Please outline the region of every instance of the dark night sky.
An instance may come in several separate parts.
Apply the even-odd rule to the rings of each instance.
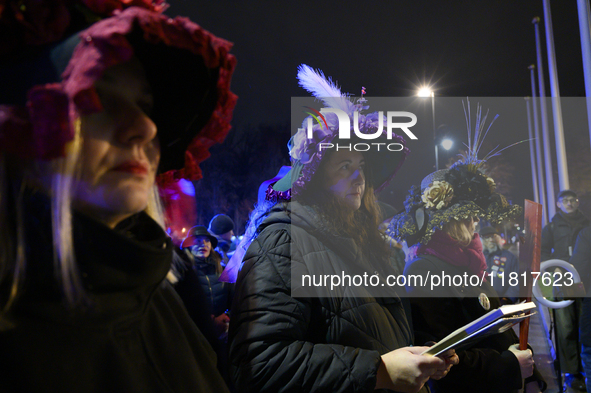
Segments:
[[[542,0],[498,1],[368,1],[217,1],[169,0],[171,6],[166,14],[187,16],[216,35],[233,42],[238,64],[233,80],[233,91],[240,97],[234,116],[234,125],[290,123],[290,97],[308,95],[297,85],[296,74],[298,65],[302,63],[321,69],[339,83],[343,91],[358,95],[362,85],[366,87],[368,96],[414,96],[418,85],[428,82],[434,84],[436,97],[521,97],[531,95],[530,75],[527,67],[536,62],[533,16],[543,17]],[[585,96],[576,2],[553,0],[552,13],[561,96]],[[432,142],[428,137],[408,144],[413,152],[385,197],[380,197],[400,208],[407,189],[433,170]],[[514,165],[516,177],[513,198],[518,203],[525,198],[533,199],[528,144],[513,147],[504,157]],[[498,143],[507,144],[527,138],[527,128],[516,132],[502,122],[503,112],[493,129]],[[567,130],[566,138],[567,152],[586,138],[586,147],[590,148],[586,126]],[[545,50],[544,26],[541,22],[542,44]],[[544,51],[544,66],[547,74],[546,55]],[[548,81],[545,90],[550,94]]]

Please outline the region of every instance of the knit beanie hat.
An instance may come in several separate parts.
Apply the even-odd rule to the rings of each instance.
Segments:
[[[209,224],[209,231],[215,235],[221,235],[228,232],[232,231],[234,228],[234,223],[232,219],[228,216],[224,214],[218,214],[212,218]]]

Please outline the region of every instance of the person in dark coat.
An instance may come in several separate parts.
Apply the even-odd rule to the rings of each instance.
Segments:
[[[230,319],[230,308],[232,288],[231,284],[218,280],[223,270],[221,263],[221,256],[214,250],[218,242],[216,237],[210,234],[204,226],[196,226],[189,229],[187,237],[183,240],[179,254],[183,256],[182,265],[177,268],[178,280],[173,287],[179,295],[192,318],[198,327],[205,325],[206,332],[210,332],[212,326],[214,337],[210,342],[218,356],[218,369],[228,384],[231,384],[227,372],[228,368],[227,353],[228,349],[227,342],[227,337]],[[202,321],[204,315],[203,310],[207,310],[206,318],[212,322]]]
[[[345,150],[319,153],[314,146],[307,145],[303,128],[290,142],[292,170],[267,189],[267,204],[263,204],[263,215],[251,218],[251,224],[257,227],[255,236],[247,250],[237,279],[230,326],[230,354],[231,370],[237,390],[245,392],[373,392],[377,387],[400,391],[419,391],[428,378],[441,378],[458,358],[451,352],[447,362],[440,358],[420,355],[427,347],[411,347],[412,335],[401,301],[395,293],[386,290],[387,297],[381,297],[367,286],[341,285],[331,288],[306,284],[306,276],[320,278],[330,274],[357,275],[367,272],[383,280],[391,267],[387,246],[378,230],[379,214],[373,191],[393,176],[406,154],[406,149],[394,154],[375,155]],[[306,84],[308,77],[327,83],[322,75],[303,64],[297,74],[301,84],[314,93],[313,82]],[[327,142],[337,142],[334,120],[326,119],[331,123]],[[314,138],[326,136],[321,125],[315,124]],[[366,123],[362,132],[375,132],[377,127]],[[394,134],[393,141],[404,146],[404,140]],[[354,104],[343,97],[342,105]],[[233,271],[234,267],[229,265],[226,271]]]
[[[230,319],[228,314],[231,301],[231,285],[218,280],[223,271],[221,263],[221,256],[214,250],[218,243],[217,238],[209,233],[205,226],[195,226],[190,229],[187,236],[181,244],[181,249],[186,256],[185,272],[180,274],[180,278],[175,287],[184,301],[185,293],[192,292],[195,285],[199,285],[206,296],[207,307],[211,310],[211,317],[219,337],[226,337]]]
[[[511,273],[519,274],[519,260],[514,254],[507,250],[503,249],[500,236],[494,227],[490,226],[486,226],[480,229],[480,237],[482,240],[487,266],[487,276],[493,275],[492,285],[498,295],[501,299],[501,303],[506,304],[515,303],[519,296],[519,285],[510,285],[509,281],[511,277]]]
[[[161,2],[132,2],[140,7],[128,7],[129,2],[109,1],[73,2],[51,1],[19,2],[3,2],[0,21],[0,206],[0,382],[2,392],[224,392],[228,390],[216,368],[215,354],[188,314],[166,277],[171,268],[173,245],[165,232],[155,179],[163,183],[185,177],[192,181],[200,177],[199,163],[207,156],[206,147],[225,138],[236,98],[229,90],[229,80],[236,60],[228,52],[230,44],[215,37],[187,19],[164,16]]]
[[[544,227],[542,233],[542,241],[541,262],[551,259],[559,259],[568,262],[573,253],[573,249],[579,232],[590,224],[589,219],[579,210],[579,202],[577,194],[571,190],[563,190],[556,195],[558,211],[552,218],[551,222]],[[579,321],[581,310],[581,299],[576,299],[574,303],[569,306],[554,310],[556,329],[557,344],[561,370],[565,375],[565,383],[572,388],[582,391],[586,390],[584,379],[581,373],[582,368],[579,339]]]
[[[586,296],[581,299],[581,311],[579,323],[580,329],[581,357],[583,366],[586,376],[586,387],[587,391],[591,391],[591,293],[591,227],[586,227],[579,232],[572,255],[569,261],[577,270],[584,285],[586,292]]]
[[[228,216],[224,214],[217,214],[209,221],[208,232],[214,236],[217,240],[219,244],[215,248],[222,258],[222,264],[225,268],[236,248],[234,229],[235,225],[232,219]]]
[[[500,306],[498,295],[485,277],[487,266],[479,235],[475,231],[475,225],[481,217],[496,223],[521,211],[519,206],[509,205],[503,196],[495,192],[494,180],[480,172],[479,167],[484,162],[476,158],[477,149],[469,146],[468,153],[450,168],[431,173],[422,180],[420,187],[413,186],[405,202],[405,211],[394,217],[390,224],[389,231],[393,237],[406,241],[411,246],[405,269],[406,285],[411,302],[413,324],[415,332],[415,344],[420,345],[430,341],[438,341],[467,324],[479,318],[489,311]],[[538,392],[546,386],[534,366],[531,350],[518,350],[518,339],[511,329],[502,333],[491,336],[458,351],[459,364],[451,369],[447,377],[430,383],[434,392],[447,393],[477,392],[486,393],[504,393],[515,392],[525,386],[526,392]],[[479,145],[478,138],[473,138],[474,144]],[[480,107],[477,116],[480,120]]]

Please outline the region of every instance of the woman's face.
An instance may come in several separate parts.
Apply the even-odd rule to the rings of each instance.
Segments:
[[[210,239],[206,236],[197,236],[194,241],[191,247],[191,253],[196,257],[202,258],[206,258],[210,255],[212,246]]]
[[[348,207],[355,211],[360,208],[362,199],[365,191],[365,176],[364,172],[365,162],[363,155],[360,152],[341,150],[330,155],[322,169],[323,173],[323,178],[325,182],[324,187],[331,192],[338,198]]]
[[[475,224],[479,222],[479,218],[475,216],[474,216],[469,219],[463,221],[463,223],[467,229],[470,233],[471,236],[473,236],[475,232]]]
[[[135,58],[130,61],[109,68],[95,86],[104,108],[102,112],[82,117],[83,144],[81,160],[82,164],[81,179],[77,184],[74,195],[74,205],[76,209],[88,214],[112,227],[122,220],[145,209],[147,205],[150,192],[153,186],[160,157],[160,150],[156,136],[157,130],[156,126],[149,116],[154,101],[141,63]]]

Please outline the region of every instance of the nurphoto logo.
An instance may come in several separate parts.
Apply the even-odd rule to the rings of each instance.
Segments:
[[[413,126],[417,123],[417,119],[416,115],[410,112],[402,111],[386,111],[386,127],[387,139],[392,140],[393,130],[398,129],[404,132],[409,138],[414,140],[418,139],[410,129]],[[319,144],[319,151],[335,148],[341,150],[369,151],[373,146],[378,152],[382,148],[391,151],[401,151],[405,147],[401,144],[396,142],[391,143],[379,142],[381,143],[374,142],[364,143],[364,142],[345,144],[323,142]],[[344,140],[351,139],[351,127],[349,115],[344,110],[333,108],[322,108],[319,112],[315,111],[326,125],[326,121],[324,115],[331,113],[337,116],[338,120],[338,140]],[[355,110],[353,118],[353,132],[358,139],[369,140],[377,139],[382,135],[384,127],[384,116],[382,111],[378,112],[378,126],[375,132],[371,133],[364,133],[359,130],[359,112]],[[307,136],[308,140],[313,138],[313,121],[312,117],[308,117],[306,126]],[[315,116],[318,121],[320,124],[320,120]],[[402,119],[407,121],[399,121]]]

